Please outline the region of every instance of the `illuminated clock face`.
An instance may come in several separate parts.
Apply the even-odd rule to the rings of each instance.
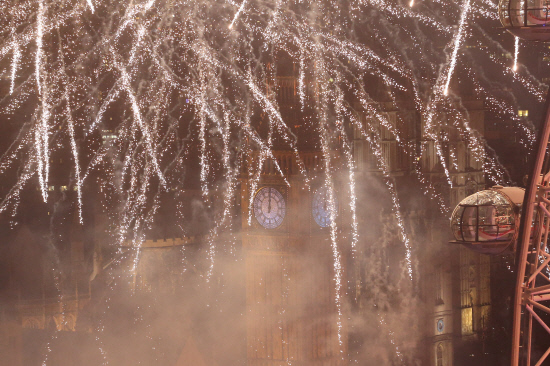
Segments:
[[[283,195],[276,189],[271,187],[264,187],[259,190],[254,197],[253,206],[254,214],[259,224],[268,229],[274,229],[281,225],[285,216],[286,210],[286,206]]]
[[[312,211],[313,217],[315,221],[319,226],[324,228],[329,227],[331,222],[330,215],[330,203],[329,191],[327,187],[323,187],[316,190],[313,196],[312,205]],[[335,208],[337,211],[337,204],[336,197],[334,197]]]

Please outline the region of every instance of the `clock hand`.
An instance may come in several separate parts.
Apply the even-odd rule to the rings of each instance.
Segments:
[[[273,188],[269,188],[269,189],[268,193],[269,191],[268,204],[268,213],[272,212],[271,211],[271,189]]]

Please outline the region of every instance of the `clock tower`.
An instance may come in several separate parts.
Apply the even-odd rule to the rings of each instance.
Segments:
[[[330,215],[327,210],[327,196],[323,179],[313,180],[310,185],[299,171],[295,153],[287,151],[273,151],[273,159],[265,161],[259,180],[243,179],[241,184],[242,212],[242,241],[245,255],[246,271],[247,358],[249,366],[302,365],[341,365],[346,363],[347,353],[346,327],[336,305],[334,267],[330,237]],[[313,174],[320,163],[321,153],[300,153],[308,172]],[[258,159],[257,155],[249,159]]]

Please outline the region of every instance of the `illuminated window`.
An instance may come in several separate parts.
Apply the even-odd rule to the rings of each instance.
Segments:
[[[518,110],[518,116],[521,117],[528,117],[528,110]]]
[[[55,186],[49,186],[48,189],[48,191],[54,191],[55,190]]]
[[[473,323],[473,307],[479,303],[477,297],[477,277],[475,263],[479,261],[478,256],[471,251],[465,248],[461,248],[460,253],[460,289],[461,320],[461,331],[462,335],[468,335],[472,334],[474,330]]]
[[[468,308],[463,308],[461,311],[461,316],[462,334],[464,335],[468,335],[473,333],[473,311],[472,307],[466,307]]]
[[[67,191],[67,186],[62,186],[60,187],[61,191]]]
[[[111,130],[102,130],[102,142],[104,145],[113,141],[117,139],[117,134]]]

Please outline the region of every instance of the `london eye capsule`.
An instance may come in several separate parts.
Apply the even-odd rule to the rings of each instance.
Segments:
[[[478,192],[465,198],[455,209],[451,217],[451,227],[455,240],[450,242],[464,245],[470,249],[485,254],[503,254],[514,251],[520,220],[520,215],[524,192],[523,188],[496,186],[490,189]]]
[[[546,0],[500,0],[499,7],[499,14],[500,20],[504,28],[514,35],[526,40],[547,42],[550,41],[550,1]]]

